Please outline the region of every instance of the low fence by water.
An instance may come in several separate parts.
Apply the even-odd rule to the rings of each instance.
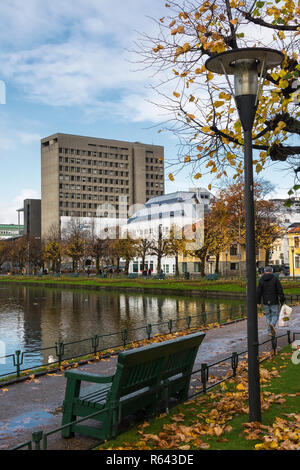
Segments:
[[[69,342],[58,341],[53,345],[46,348],[42,348],[28,351],[17,350],[12,354],[1,356],[0,361],[11,361],[11,368],[5,373],[0,375],[0,379],[7,378],[14,376],[21,377],[24,371],[28,371],[29,367],[23,367],[26,355],[32,355],[36,353],[43,354],[47,353],[51,358],[51,362],[40,363],[31,368],[32,371],[42,368],[56,365],[60,367],[63,361],[68,361],[103,352],[108,349],[113,349],[125,346],[135,341],[140,341],[144,339],[149,339],[156,334],[164,334],[191,328],[192,327],[204,327],[215,323],[224,324],[245,318],[245,305],[240,305],[240,312],[235,313],[233,307],[229,307],[225,312],[218,305],[215,317],[212,322],[211,313],[203,312],[197,315],[191,315],[184,317],[168,320],[163,322],[151,323],[130,329],[124,328],[120,331],[104,334],[96,334],[91,337]],[[70,354],[70,349],[74,350],[75,345],[82,351],[74,354]],[[226,316],[227,319],[222,321],[222,317]]]
[[[192,372],[190,376],[195,378],[201,384],[201,388],[195,392],[190,394],[188,400],[195,398],[200,395],[206,393],[213,388],[237,376],[237,372],[240,358],[244,358],[248,351],[248,349],[239,353],[234,352],[229,356],[211,364],[202,363],[200,368]],[[75,425],[86,421],[94,417],[108,412],[109,411],[114,412],[113,408],[109,409],[105,408],[100,411],[94,412],[87,416],[50,430],[45,433],[43,430],[32,433],[31,439],[16,446],[8,450],[48,450],[49,444],[49,437],[72,425]],[[269,355],[260,360],[261,364],[272,356],[276,354],[278,345],[278,339],[286,337],[288,344],[292,343],[300,332],[293,332],[292,336],[290,331],[276,337],[274,336],[267,340],[259,344],[259,347],[271,342],[272,351]],[[210,385],[209,380],[209,371],[219,364],[229,362],[230,375],[226,374],[226,377],[216,381]],[[95,448],[103,442],[99,441],[88,448],[87,450]],[[238,372],[244,372],[248,369],[245,367]],[[176,406],[182,402],[178,402],[172,406]],[[115,409],[117,409],[119,405],[116,404]]]

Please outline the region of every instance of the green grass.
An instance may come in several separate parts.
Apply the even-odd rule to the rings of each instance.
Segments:
[[[261,366],[261,388],[264,398],[262,405],[262,424],[269,427],[255,434],[250,430],[251,439],[245,439],[248,435],[245,431],[245,423],[248,423],[247,394],[247,388],[246,377],[239,376],[226,382],[225,388],[218,386],[207,394],[172,409],[169,415],[165,414],[133,429],[102,445],[99,449],[180,449],[193,450],[204,448],[212,450],[252,450],[257,445],[261,446],[272,427],[279,420],[285,420],[289,419],[286,415],[293,413],[300,414],[300,365],[294,365],[291,360],[291,347],[287,347],[278,355],[269,361],[265,361]],[[300,448],[300,424],[298,420],[298,439],[292,442]],[[276,445],[280,446],[287,437],[276,437]],[[237,388],[243,384],[245,390],[240,392]],[[178,436],[183,435],[182,440],[178,442]],[[263,444],[267,448],[271,444]],[[232,403],[233,409],[229,410]],[[275,432],[285,433],[279,430]]]
[[[169,279],[164,280],[142,279],[143,278],[130,280],[124,277],[107,279],[97,278],[93,277],[89,278],[83,276],[76,278],[69,276],[63,276],[59,277],[47,276],[40,277],[34,276],[6,276],[0,278],[0,283],[21,283],[25,285],[64,287],[78,287],[93,288],[97,289],[102,288],[122,288],[139,291],[140,290],[146,291],[156,290],[187,291],[201,291],[205,292],[210,291],[215,291],[227,293],[246,293],[245,280],[233,280],[221,279],[217,281],[209,281],[202,279],[195,280]],[[286,294],[300,294],[300,280],[283,280],[281,281]]]

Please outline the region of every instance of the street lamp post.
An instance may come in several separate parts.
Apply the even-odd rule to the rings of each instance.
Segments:
[[[261,48],[245,48],[224,52],[210,57],[205,64],[206,68],[212,72],[225,75],[235,100],[244,135],[244,186],[245,208],[246,242],[246,294],[247,316],[248,364],[249,417],[250,422],[261,421],[261,410],[260,387],[258,334],[256,292],[256,251],[255,246],[254,203],[253,167],[252,152],[252,130],[256,112],[265,77],[266,70],[279,65],[283,59],[283,53],[271,49]],[[227,75],[234,75],[234,90],[233,90]]]
[[[295,279],[295,275],[294,262],[294,251],[295,249],[293,245],[291,248],[292,254],[292,258],[293,274],[293,280]]]

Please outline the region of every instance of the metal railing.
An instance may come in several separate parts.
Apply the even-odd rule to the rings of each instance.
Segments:
[[[225,358],[210,364],[202,363],[199,369],[193,371],[190,376],[198,376],[197,380],[201,383],[202,388],[195,393],[189,394],[188,399],[189,400],[209,391],[213,388],[237,376],[238,369],[240,358],[246,355],[248,351],[246,350],[238,353],[234,352]],[[16,450],[28,448],[27,450],[48,450],[48,437],[63,430],[68,427],[73,426],[86,421],[109,411],[108,408],[104,408],[85,417],[71,422],[46,432],[42,431],[33,432],[31,439],[8,450]],[[286,337],[289,345],[295,340],[296,335],[300,335],[300,332],[294,332],[291,338],[291,331],[288,330],[286,333],[278,336],[273,336],[269,339],[258,344],[261,346],[271,342],[272,351],[269,355],[262,358],[259,362],[262,363],[271,357],[276,354],[278,346],[278,339]],[[209,384],[209,374],[210,370],[220,364],[229,361],[232,374],[222,378],[214,383]],[[88,450],[94,448],[101,444],[104,441],[99,441],[85,450]],[[120,406],[117,403],[114,407],[110,407],[110,411],[115,410]],[[247,371],[247,367],[243,367],[238,372],[243,372]],[[176,404],[170,407],[170,408],[184,402],[179,400]],[[163,385],[158,385],[156,390],[163,388]],[[153,389],[149,392],[153,393]]]
[[[168,320],[163,322],[151,323],[134,328],[129,329],[125,328],[117,332],[102,334],[96,334],[92,337],[66,342],[60,340],[56,342],[54,346],[26,351],[17,350],[12,354],[1,356],[0,360],[5,360],[9,359],[12,363],[12,370],[0,375],[0,378],[8,378],[14,375],[19,378],[30,369],[31,373],[45,367],[49,373],[49,366],[54,369],[55,363],[59,369],[64,361],[70,361],[91,355],[95,355],[109,349],[116,349],[127,346],[133,342],[151,338],[155,334],[162,334],[178,332],[191,328],[192,322],[195,328],[202,328],[215,322],[208,322],[210,314],[215,314],[216,318],[216,323],[223,324],[239,321],[245,317],[245,306],[242,304],[239,311],[235,316],[232,306],[227,309],[222,309],[218,306],[216,312],[202,312],[197,315],[191,315]],[[53,362],[42,363],[32,366],[23,367],[25,355],[41,354],[48,350],[48,354],[53,353],[56,357]],[[68,356],[66,352],[69,346],[84,344],[82,343],[87,343],[88,345],[84,352],[74,353]],[[108,337],[117,337],[117,344],[104,344],[104,339]],[[227,314],[227,320],[222,321],[222,315]],[[163,327],[163,331],[158,330]],[[200,323],[196,322],[200,319]]]

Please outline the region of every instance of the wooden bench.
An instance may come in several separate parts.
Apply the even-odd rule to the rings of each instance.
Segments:
[[[112,438],[117,434],[119,425],[126,416],[135,415],[139,412],[145,410],[151,415],[156,411],[157,402],[163,402],[165,409],[168,409],[169,399],[174,398],[182,401],[187,400],[192,370],[199,346],[204,338],[205,334],[201,332],[184,336],[171,340],[119,353],[116,371],[114,375],[104,376],[73,370],[65,372],[67,382],[63,410],[62,426],[74,421],[79,417],[86,417],[98,411],[104,410],[92,418],[102,424],[98,428],[85,424],[74,424],[63,429],[62,437],[71,437],[76,432],[104,440]],[[93,385],[80,389],[83,381],[95,383]]]
[[[214,281],[219,279],[219,275],[216,273],[214,274],[209,274],[204,277],[205,280],[210,280]]]
[[[138,273],[129,273],[128,276],[129,279],[134,279],[138,278]]]

